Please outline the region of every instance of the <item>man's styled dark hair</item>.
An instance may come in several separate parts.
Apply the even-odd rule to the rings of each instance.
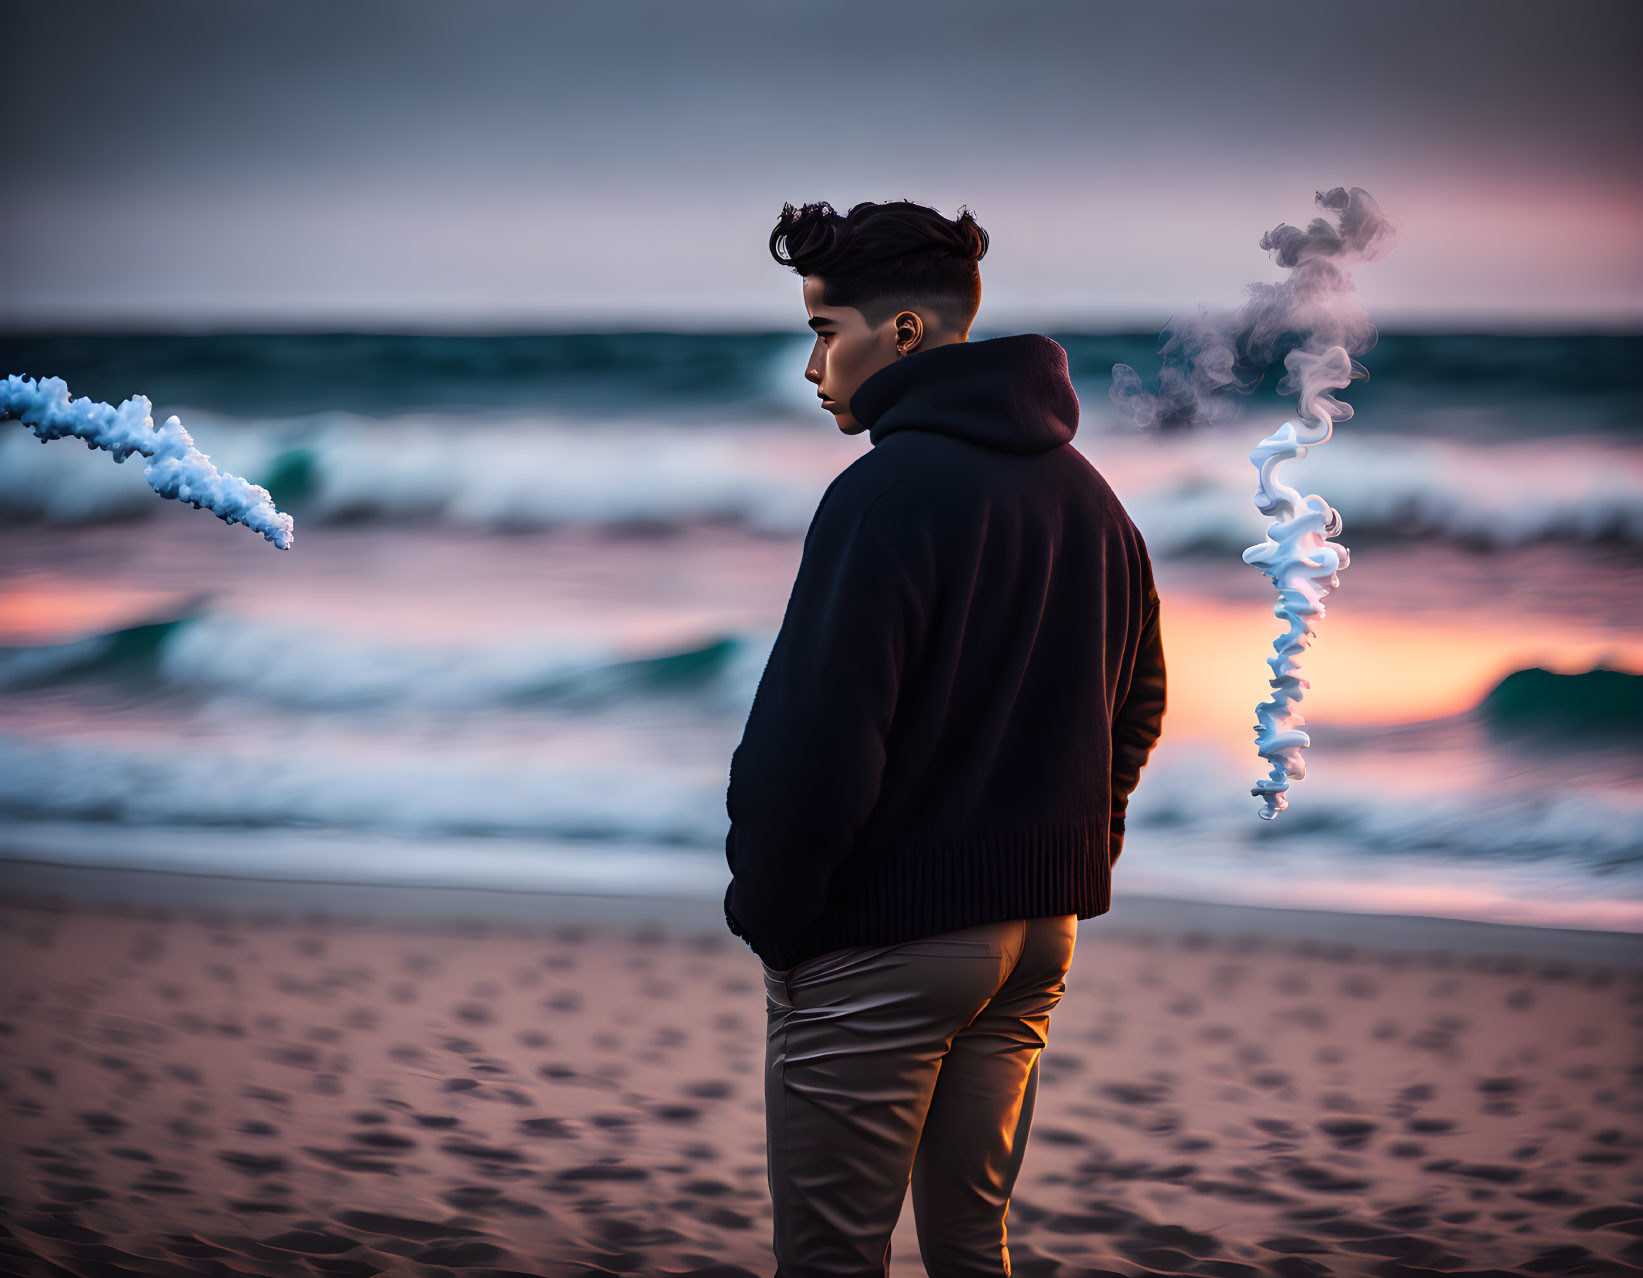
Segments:
[[[792,267],[800,276],[819,275],[824,280],[823,304],[860,309],[868,325],[875,328],[901,311],[916,305],[933,310],[942,328],[959,334],[967,331],[980,305],[981,289],[978,263],[988,249],[988,236],[969,210],[961,206],[957,220],[948,219],[932,208],[904,200],[882,203],[860,202],[841,215],[825,201],[800,206],[786,203],[770,238],[770,253],[779,264]]]

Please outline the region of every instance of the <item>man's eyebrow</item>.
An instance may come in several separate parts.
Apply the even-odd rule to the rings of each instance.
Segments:
[[[837,327],[837,321],[829,317],[823,317],[820,316],[811,318],[807,321],[809,326],[815,329],[819,326],[824,326]]]

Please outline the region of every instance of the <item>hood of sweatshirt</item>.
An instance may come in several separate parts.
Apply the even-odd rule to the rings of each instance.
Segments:
[[[1014,453],[1039,453],[1071,441],[1076,431],[1080,406],[1069,376],[1066,352],[1057,342],[1041,334],[1029,333],[985,340],[952,343],[902,357],[869,376],[848,401],[851,415],[867,429],[875,446],[891,433],[909,429],[945,434],[992,449]]]

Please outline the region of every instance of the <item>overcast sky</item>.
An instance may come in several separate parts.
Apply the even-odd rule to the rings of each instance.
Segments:
[[[7,68],[0,105],[7,178],[0,200],[0,326],[305,324],[414,328],[650,325],[693,328],[802,325],[799,279],[769,259],[766,240],[783,201],[917,199],[951,216],[967,204],[991,235],[979,327],[1152,326],[1185,307],[1239,304],[1244,283],[1281,276],[1257,241],[1279,222],[1306,224],[1318,188],[1362,185],[1403,229],[1393,254],[1356,272],[1360,293],[1380,326],[1643,324],[1643,110],[1636,71],[1643,7],[1634,0],[1393,0],[934,1],[633,0],[398,0],[0,0]]]

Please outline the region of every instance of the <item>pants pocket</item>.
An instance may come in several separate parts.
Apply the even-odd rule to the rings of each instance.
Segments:
[[[909,955],[924,955],[944,957],[1003,957],[1006,938],[1015,937],[1022,925],[1020,921],[1012,921],[984,924],[917,938],[895,947],[897,953]]]
[[[936,937],[917,940],[895,947],[898,954],[952,957],[1003,957],[1002,945],[999,941],[948,939]]]

